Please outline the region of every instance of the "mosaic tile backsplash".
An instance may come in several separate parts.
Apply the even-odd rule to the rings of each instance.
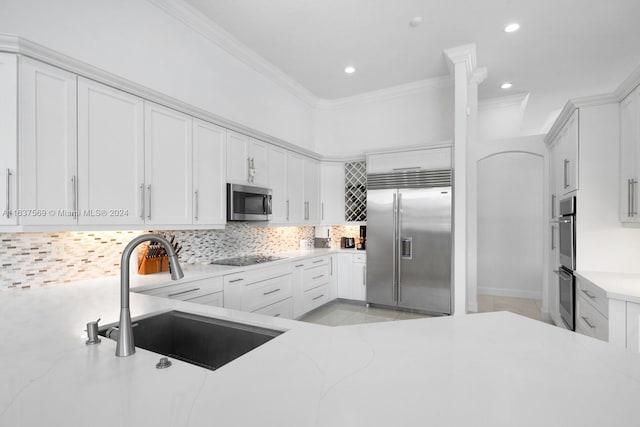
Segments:
[[[123,249],[129,241],[145,231],[102,231],[94,232],[22,233],[0,233],[0,289],[25,289],[36,286],[117,275],[120,270],[120,259]],[[205,263],[211,260],[259,253],[270,254],[299,249],[300,239],[314,239],[314,227],[260,227],[245,223],[232,223],[222,230],[161,231],[166,236],[176,236],[175,241],[181,245],[180,260],[184,263]],[[340,248],[340,237],[358,237],[358,226],[331,226],[332,247]]]

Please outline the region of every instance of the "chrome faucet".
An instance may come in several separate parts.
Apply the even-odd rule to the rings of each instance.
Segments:
[[[163,245],[168,255],[172,280],[177,280],[185,276],[184,275],[178,261],[176,253],[170,243],[163,236],[152,234],[145,234],[135,238],[127,245],[123,251],[121,259],[121,306],[118,333],[116,351],[116,356],[123,357],[129,356],[135,353],[135,350],[129,305],[130,279],[130,259],[134,249],[141,243],[147,241],[154,241]]]

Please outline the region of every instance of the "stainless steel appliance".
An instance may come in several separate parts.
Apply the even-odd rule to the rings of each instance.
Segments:
[[[272,191],[266,188],[247,186],[227,183],[227,221],[267,221],[271,219],[272,215]]]
[[[451,223],[452,205],[451,170],[423,171],[419,170],[387,174],[368,174],[367,182],[367,303],[435,314],[452,314],[452,244]]]
[[[347,237],[341,237],[341,248],[354,248],[355,246],[355,238]]]
[[[570,330],[575,330],[575,278],[573,273],[576,266],[576,243],[575,228],[576,198],[573,196],[560,201],[559,234],[559,257],[560,265],[556,272],[559,277],[559,308],[561,319]]]

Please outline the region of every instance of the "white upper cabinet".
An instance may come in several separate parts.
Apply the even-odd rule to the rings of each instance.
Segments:
[[[194,118],[193,123],[193,223],[205,225],[222,225],[226,223],[226,129]]]
[[[341,224],[345,222],[345,212],[344,189],[345,185],[344,170],[344,164],[341,162],[322,162],[320,168],[321,205],[320,206],[320,219],[321,223],[326,225]]]
[[[620,220],[624,223],[635,223],[640,222],[640,218],[638,206],[640,193],[638,189],[638,184],[640,172],[640,88],[636,88],[633,92],[626,97],[620,104],[620,148],[621,156],[620,158],[619,211]]]
[[[287,193],[288,197],[287,202],[287,222],[294,223],[302,223],[305,218],[304,180],[300,178],[304,177],[304,165],[305,159],[303,156],[293,153],[289,153],[287,160]]]
[[[268,187],[269,177],[268,144],[266,143],[236,132],[228,131],[227,136],[227,180],[232,183],[263,187]]]
[[[192,148],[192,118],[180,112],[145,101],[145,195],[147,204],[145,209],[146,223],[152,225],[179,225],[192,224],[192,163],[193,159]]]
[[[286,150],[275,146],[269,146],[269,187],[272,191],[272,218],[271,222],[279,224],[288,222],[288,197],[287,174],[287,160],[288,154]]]
[[[47,224],[51,225],[76,224],[78,216],[77,137],[76,90],[76,75],[22,56],[20,66],[20,105],[19,109],[20,125],[19,179],[20,185],[19,203],[20,209],[46,212],[46,215],[26,215],[21,217],[19,221],[23,225]]]
[[[18,115],[17,111],[18,77],[17,56],[10,54],[0,53],[0,204],[0,225],[16,225],[18,217],[13,213],[17,206],[17,127]]]
[[[447,147],[442,148],[424,149],[407,151],[373,154],[367,156],[367,173],[387,173],[426,170],[451,169],[452,165],[451,148]]]
[[[122,224],[133,225],[144,224],[144,108],[142,99],[104,85],[82,78],[78,78],[78,200],[80,211],[79,224],[90,225],[114,225]],[[108,215],[100,215],[106,211]]]
[[[565,195],[578,189],[579,163],[578,165],[579,141],[579,122],[579,110],[575,110],[561,131],[562,136],[560,141],[559,148],[560,159],[562,167],[562,173],[559,177],[561,181],[562,194]]]
[[[314,159],[309,158],[305,158],[304,163],[304,216],[305,222],[313,224],[319,223],[320,217],[320,162]]]

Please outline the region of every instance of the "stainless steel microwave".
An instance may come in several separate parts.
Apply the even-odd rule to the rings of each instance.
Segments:
[[[266,221],[271,220],[272,214],[272,191],[266,188],[247,186],[227,183],[227,221]]]

